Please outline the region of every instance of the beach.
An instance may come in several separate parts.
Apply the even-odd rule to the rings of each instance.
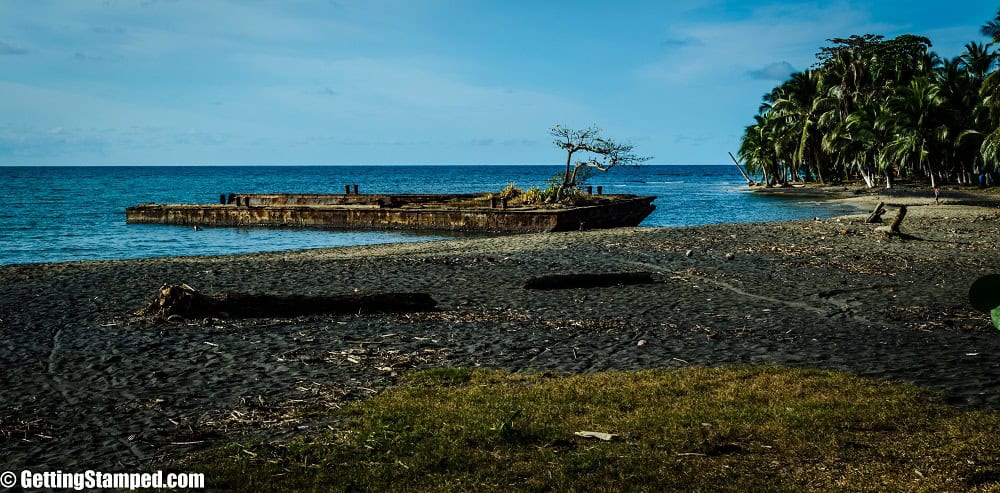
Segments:
[[[981,200],[945,192],[939,205],[924,195],[858,196],[844,200],[864,211],[884,200],[890,221],[899,203],[909,206],[901,238],[886,237],[864,222],[867,214],[813,220],[668,228],[631,228],[223,256],[0,266],[0,375],[0,462],[10,470],[127,470],[170,467],[190,452],[248,438],[280,439],[327,427],[325,411],[378,393],[411,369],[450,366],[562,373],[726,365],[776,365],[844,371],[865,377],[910,382],[942,393],[948,403],[965,408],[1000,409],[1000,332],[968,303],[968,287],[980,276],[1000,272],[1000,211],[989,196]],[[440,311],[402,314],[319,315],[277,319],[196,319],[156,324],[133,315],[164,285],[183,283],[210,294],[224,291],[294,295],[401,292],[429,292]],[[525,289],[525,280],[541,274],[652,272],[655,283],[595,288],[543,290]]]

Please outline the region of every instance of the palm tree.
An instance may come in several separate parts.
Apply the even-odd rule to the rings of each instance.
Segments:
[[[814,70],[792,74],[791,78],[777,89],[777,97],[773,104],[773,110],[780,117],[784,118],[795,137],[793,162],[798,169],[804,169],[808,180],[811,168],[805,163],[808,155],[819,182],[824,183],[821,158],[821,137],[818,131],[819,121],[824,112],[835,107],[835,100],[827,95],[819,72]]]
[[[942,103],[941,107],[942,129],[939,135],[943,150],[943,163],[957,176],[960,183],[971,183],[973,174],[977,174],[980,162],[978,158],[979,151],[986,128],[983,108],[980,103],[979,92],[982,82],[995,55],[980,45],[970,43],[965,54],[953,60],[945,62],[941,68],[934,73],[933,81],[938,87]]]
[[[880,157],[883,161],[894,162],[912,166],[923,171],[930,177],[932,188],[937,186],[936,174],[932,165],[931,152],[941,126],[939,122],[939,112],[942,101],[939,87],[924,76],[911,81],[909,85],[900,87],[887,103],[888,112],[884,121],[887,129],[891,129],[893,140],[884,148]]]
[[[991,70],[996,62],[998,56],[997,52],[990,50],[990,45],[986,45],[979,43],[971,42],[965,45],[965,51],[960,57],[960,62],[972,77],[980,83],[984,80],[986,76]]]
[[[986,36],[992,38],[993,42],[1000,43],[1000,10],[998,10],[995,18],[987,23],[981,27],[981,33]]]
[[[997,169],[997,164],[1000,160],[1000,114],[1000,71],[994,71],[985,80],[980,90],[981,104],[988,112],[989,126],[984,136],[980,153],[985,163],[993,163],[993,169]]]
[[[768,111],[754,117],[755,123],[746,127],[738,153],[740,157],[746,164],[747,172],[755,174],[759,172],[763,177],[763,182],[767,187],[778,182],[778,159],[775,142],[776,138],[775,119]]]

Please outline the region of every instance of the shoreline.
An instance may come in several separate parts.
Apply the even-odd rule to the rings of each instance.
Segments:
[[[424,244],[501,236],[520,235],[526,233],[498,233],[430,230],[342,229],[296,229],[305,232],[355,233],[398,234],[420,236],[438,239],[408,239],[404,241],[392,240],[385,242],[338,246],[325,246],[279,250],[215,254],[171,255],[146,257],[44,261],[0,264],[0,268],[16,266],[37,266],[84,263],[96,263],[153,260],[171,261],[173,259],[185,259],[246,256],[350,248],[367,248],[380,245]],[[843,197],[830,194],[821,196],[797,191],[799,189],[749,189],[745,191],[765,195],[786,196],[797,199],[822,198],[821,203],[830,206],[842,206],[849,210],[832,210],[820,207],[827,213],[817,216],[827,219],[845,215],[844,212],[862,213],[867,206],[843,200],[848,194]],[[751,224],[789,222],[802,219],[710,223],[706,224],[659,226],[646,226],[640,225],[632,228],[652,229],[667,228],[681,228],[733,224]],[[205,226],[209,230],[218,228],[223,229],[277,231],[289,231],[288,227],[217,227]],[[155,225],[177,228],[182,226],[172,225]]]
[[[907,381],[942,393],[949,403],[963,407],[1000,409],[1000,338],[987,317],[968,306],[967,288],[977,276],[999,272],[1000,209],[962,205],[912,207],[902,229],[918,240],[887,240],[862,221],[867,213],[826,219],[659,228],[629,228],[203,257],[181,257],[0,266],[0,333],[7,344],[0,347],[0,363],[11,369],[0,378],[0,459],[13,469],[123,469],[169,465],[192,451],[250,437],[276,439],[323,427],[324,410],[378,393],[411,369],[452,366],[563,373],[727,365],[772,365],[837,370],[879,379]],[[213,318],[152,326],[129,315],[148,301],[162,284],[182,282],[209,293],[227,291],[304,295],[411,291],[431,294],[442,310],[428,313],[231,320]],[[538,291],[523,288],[524,280],[543,273],[652,271],[655,284],[605,288]]]

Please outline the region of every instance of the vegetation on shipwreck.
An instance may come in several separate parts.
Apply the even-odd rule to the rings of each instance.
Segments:
[[[616,167],[639,166],[653,157],[636,155],[633,144],[619,142],[603,136],[600,128],[593,126],[578,130],[556,125],[550,129],[550,134],[554,139],[554,144],[566,153],[565,169],[548,180],[544,189],[532,186],[526,190],[522,189],[511,183],[497,194],[498,198],[506,200],[509,205],[528,205],[557,207],[561,205],[579,206],[594,203],[596,199],[590,193],[584,194],[581,189],[595,172],[606,172]]]

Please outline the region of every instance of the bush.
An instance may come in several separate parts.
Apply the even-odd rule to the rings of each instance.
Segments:
[[[545,200],[542,193],[537,187],[533,186],[530,188],[520,196],[520,203],[526,205],[530,205],[542,203]]]
[[[516,187],[514,183],[509,183],[508,186],[501,190],[499,194],[499,198],[505,198],[509,200],[515,199],[524,193],[520,188]]]

